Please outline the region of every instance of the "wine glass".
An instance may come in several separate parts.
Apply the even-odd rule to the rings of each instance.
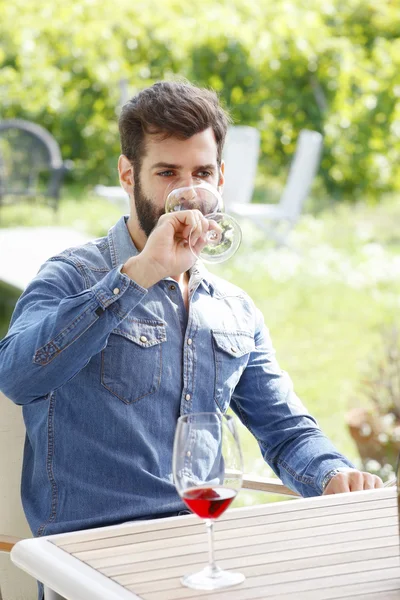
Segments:
[[[234,417],[217,413],[195,413],[179,417],[175,435],[173,454],[173,471],[175,485],[179,494],[190,510],[205,520],[209,541],[209,564],[201,571],[184,576],[181,580],[182,584],[193,589],[212,590],[228,587],[241,583],[245,578],[243,574],[220,569],[216,564],[214,558],[213,526],[215,521],[229,506],[241,488],[243,472],[241,448],[235,424]]]
[[[187,186],[187,181],[182,180],[176,181],[168,186],[166,192],[165,209],[166,213],[184,210],[197,209],[209,220],[210,227],[206,234],[204,239],[196,240],[196,243],[192,243],[191,233],[188,240],[190,249],[195,256],[207,263],[217,263],[225,261],[235,253],[240,245],[242,236],[240,226],[234,218],[223,212],[223,199],[217,188],[202,179],[194,178],[191,184]]]

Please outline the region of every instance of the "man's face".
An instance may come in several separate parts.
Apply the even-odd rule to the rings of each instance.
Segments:
[[[146,152],[142,162],[140,173],[134,172],[134,187],[133,194],[137,217],[141,228],[148,237],[161,216],[165,212],[164,207],[167,189],[172,184],[183,181],[185,185],[191,185],[193,178],[204,180],[216,187],[223,185],[223,164],[220,172],[217,162],[217,146],[212,127],[186,140],[182,140],[171,137],[164,140],[155,135],[146,136]]]

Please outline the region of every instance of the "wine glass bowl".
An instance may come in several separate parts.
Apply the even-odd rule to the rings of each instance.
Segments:
[[[209,548],[210,556],[209,565],[200,572],[184,576],[181,581],[186,586],[195,589],[212,590],[236,585],[244,580],[243,574],[222,570],[215,564],[213,550],[213,525],[215,520],[222,515],[232,502],[241,488],[243,473],[241,450],[234,417],[217,413],[196,413],[179,417],[175,435],[173,455],[173,471],[175,485],[179,494],[189,509],[205,521],[209,536]]]
[[[240,245],[242,236],[240,227],[236,220],[223,212],[223,199],[217,188],[203,180],[194,178],[189,186],[184,180],[172,182],[166,189],[165,213],[197,209],[209,220],[209,228],[200,244],[198,238],[194,244],[190,234],[188,242],[190,249],[195,256],[208,263],[217,263],[225,261],[235,253]]]
[[[207,215],[215,212],[219,212],[223,210],[223,200],[221,195],[217,189],[207,182],[197,178],[193,178],[191,184],[187,186],[187,181],[179,180],[171,183],[166,190],[165,211],[166,213],[184,210],[189,210],[198,209],[202,214]]]
[[[211,221],[214,228],[209,230],[206,235],[206,244],[200,253],[191,247],[192,251],[196,256],[201,258],[204,262],[213,263],[219,263],[225,261],[235,254],[240,245],[242,236],[240,227],[235,219],[231,216],[225,213],[215,213],[206,216],[207,219]]]

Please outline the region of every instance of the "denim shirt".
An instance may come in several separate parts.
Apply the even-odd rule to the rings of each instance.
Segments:
[[[146,290],[120,272],[123,264],[136,253],[123,216],[105,237],[76,248],[69,249],[47,261],[16,304],[8,335],[0,342],[0,388],[15,404],[22,405],[26,431],[21,492],[24,509],[34,535],[38,536],[176,513],[185,508],[175,489],[172,474],[173,439],[178,416],[194,412],[225,411],[230,407],[258,441],[262,455],[282,481],[304,496],[320,495],[325,475],[333,469],[353,466],[325,437],[293,391],[289,376],[279,368],[263,317],[246,293],[237,287],[211,274],[198,262],[190,271],[188,312],[185,307],[178,284],[168,277]]]

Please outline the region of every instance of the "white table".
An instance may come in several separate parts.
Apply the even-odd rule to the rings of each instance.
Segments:
[[[11,555],[13,562],[69,600],[177,600],[200,598],[206,600],[245,600],[268,599],[323,600],[359,598],[363,600],[400,600],[400,568],[396,491],[393,487],[384,489],[297,500],[229,510],[217,521],[215,539],[217,563],[222,567],[243,571],[247,580],[239,586],[211,593],[195,591],[181,586],[179,579],[182,575],[200,568],[207,562],[207,542],[204,524],[194,515],[149,521],[139,521],[117,526],[21,541],[14,548]]]
[[[0,280],[14,286],[22,291],[37,273],[41,265],[50,257],[70,247],[81,245],[92,239],[89,235],[81,233],[73,229],[64,227],[15,227],[17,228],[0,229]]]

